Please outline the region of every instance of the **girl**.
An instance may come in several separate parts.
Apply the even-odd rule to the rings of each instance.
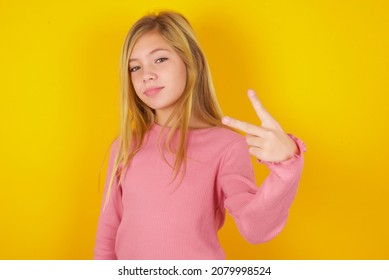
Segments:
[[[223,226],[226,208],[234,219],[240,232],[247,241],[253,243],[262,243],[274,238],[284,227],[288,216],[288,212],[296,193],[303,165],[304,144],[297,138],[284,132],[281,127],[263,107],[253,91],[249,90],[248,95],[263,126],[258,126],[242,122],[228,117],[222,118],[222,114],[216,99],[207,62],[188,21],[178,13],[165,11],[154,15],[147,15],[136,22],[127,35],[121,54],[121,119],[120,134],[112,144],[102,209],[99,220],[94,253],[94,259],[225,259],[225,254],[218,241],[217,231]],[[255,184],[255,179],[250,154],[269,167],[271,172],[259,189]],[[229,127],[242,130],[247,133],[246,139]]]

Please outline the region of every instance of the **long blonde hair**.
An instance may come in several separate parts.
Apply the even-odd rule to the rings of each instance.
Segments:
[[[132,84],[129,69],[129,59],[135,44],[140,37],[151,31],[157,31],[171,46],[177,53],[185,64],[187,71],[187,77],[186,86],[172,114],[167,121],[170,127],[165,144],[171,153],[171,140],[176,134],[179,140],[175,151],[176,157],[172,171],[175,179],[182,165],[185,173],[186,140],[190,117],[193,116],[200,121],[213,126],[224,126],[221,121],[222,113],[217,101],[208,64],[196,38],[193,30],[187,19],[179,13],[171,11],[161,11],[146,15],[136,22],[129,31],[122,48],[120,63],[120,131],[117,139],[117,149],[105,200],[104,209],[107,204],[114,180],[121,185],[125,170],[135,155],[141,148],[144,136],[154,123],[155,111],[143,103],[136,94]]]

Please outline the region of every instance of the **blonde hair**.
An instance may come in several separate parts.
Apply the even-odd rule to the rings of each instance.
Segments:
[[[185,88],[172,114],[163,128],[168,124],[170,129],[166,139],[165,145],[171,153],[171,139],[176,135],[179,140],[175,152],[176,156],[173,168],[174,180],[182,166],[185,174],[186,140],[190,117],[193,116],[200,121],[213,126],[224,126],[221,121],[222,113],[217,101],[208,64],[196,38],[193,30],[187,19],[179,13],[171,11],[160,11],[143,16],[134,24],[128,33],[122,48],[120,63],[120,81],[121,85],[120,106],[120,131],[117,140],[117,149],[110,179],[105,199],[104,209],[108,202],[113,183],[116,178],[118,186],[122,183],[123,175],[127,167],[135,155],[141,148],[144,136],[154,123],[155,111],[143,103],[136,94],[132,84],[129,69],[129,61],[131,53],[138,39],[149,32],[156,31],[169,43],[186,65],[187,79]]]

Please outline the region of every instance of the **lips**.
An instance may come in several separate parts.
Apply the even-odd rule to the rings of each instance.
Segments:
[[[144,94],[148,96],[153,96],[160,92],[164,87],[151,87],[153,88],[149,88],[144,91]]]

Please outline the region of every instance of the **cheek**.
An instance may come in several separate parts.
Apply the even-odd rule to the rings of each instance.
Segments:
[[[138,95],[140,94],[138,94],[140,91],[140,84],[138,80],[134,74],[131,78],[130,76],[130,81],[132,85],[133,88],[137,94]]]
[[[134,91],[136,98],[137,96],[140,100],[144,101],[143,98],[143,96],[139,94],[139,90],[134,86],[133,87]]]
[[[186,74],[186,70],[187,72],[185,65],[183,65],[178,72],[178,75],[177,73],[179,83],[178,84],[180,88],[180,89],[184,90],[186,85],[187,79]]]

